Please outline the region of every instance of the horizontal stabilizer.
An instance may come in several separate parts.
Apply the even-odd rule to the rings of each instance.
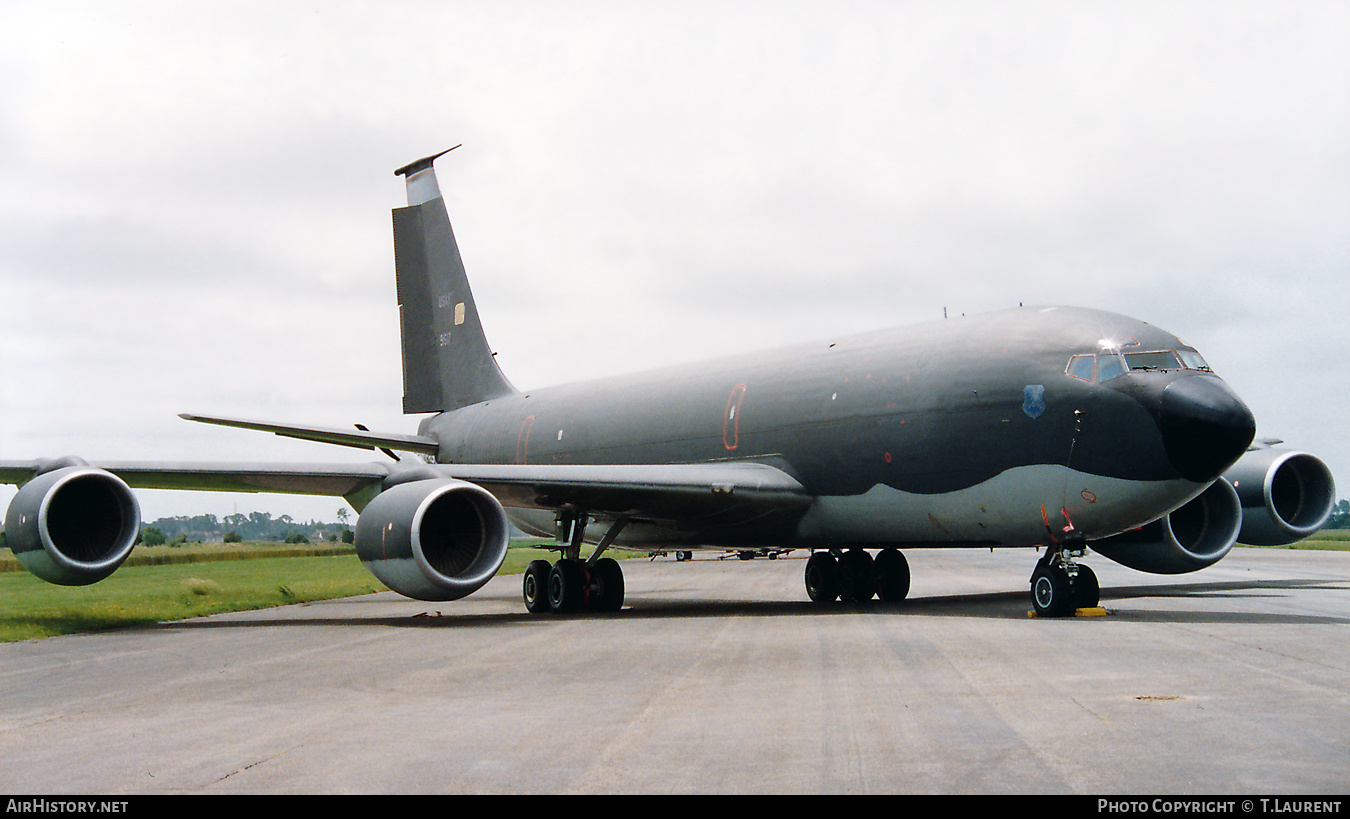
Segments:
[[[379,433],[360,430],[290,425],[183,413],[179,417],[188,420],[219,425],[274,433],[279,436],[366,449],[386,448],[394,450],[431,455],[436,455],[440,447],[436,439],[425,436],[391,433]]]

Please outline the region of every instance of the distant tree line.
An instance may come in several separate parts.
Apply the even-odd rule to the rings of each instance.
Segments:
[[[1330,529],[1350,529],[1350,501],[1344,499],[1337,501],[1332,514],[1325,528]]]
[[[320,542],[353,542],[353,532],[347,524],[348,511],[344,508],[338,511],[339,523],[327,523],[314,520],[307,522],[296,521],[287,514],[274,518],[267,512],[237,513],[220,518],[211,514],[160,518],[143,526],[140,535],[140,542],[147,545],[179,544],[193,542],[231,542],[258,541],[299,543]]]

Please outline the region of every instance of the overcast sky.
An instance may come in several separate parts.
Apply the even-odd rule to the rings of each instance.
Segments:
[[[1322,456],[1350,492],[1350,368],[1350,3],[1322,2],[524,3],[0,2],[0,459],[57,456],[216,460],[372,460],[380,455],[180,421],[182,411],[413,432],[417,418],[404,418],[389,209],[406,203],[396,166],[462,142],[437,168],[488,337],[507,376],[522,389],[864,330],[1030,303],[1070,304],[1114,310],[1161,326],[1196,346],[1256,412],[1259,433]],[[334,520],[340,499],[140,492],[144,516],[255,511]]]

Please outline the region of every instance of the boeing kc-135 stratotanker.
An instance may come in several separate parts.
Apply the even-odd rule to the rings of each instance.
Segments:
[[[322,494],[345,497],[360,513],[354,537],[360,560],[388,587],[413,599],[445,601],[470,595],[494,577],[506,554],[511,522],[527,533],[556,536],[557,562],[532,562],[522,580],[529,612],[612,611],[623,605],[624,577],[609,548],[755,551],[806,550],[805,588],[812,601],[902,600],[910,587],[904,548],[1044,547],[1031,575],[1032,606],[1042,615],[1059,616],[1099,604],[1098,582],[1082,559],[1089,550],[1141,571],[1182,574],[1220,561],[1235,543],[1279,544],[1305,537],[1326,523],[1335,497],[1332,476],[1319,458],[1255,439],[1254,415],[1194,349],[1156,326],[1112,313],[1066,307],[1024,307],[638,374],[522,392],[505,379],[487,343],[435,175],[437,154],[403,167],[409,205],[392,212],[407,414],[429,413],[414,436],[193,415],[189,419],[386,452],[389,461],[354,465],[89,462],[75,458],[0,462],[0,481],[22,484],[6,515],[7,541],[26,569],[55,584],[84,585],[106,578],[125,560],[137,537],[141,515],[130,487]]]

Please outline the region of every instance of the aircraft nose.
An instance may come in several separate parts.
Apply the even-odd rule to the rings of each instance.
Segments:
[[[1179,474],[1190,480],[1202,483],[1215,479],[1242,455],[1252,441],[1255,431],[1255,420],[1250,410],[1223,381],[1215,377],[1194,376],[1179,378],[1163,389],[1159,406],[1158,421],[1167,455]]]

